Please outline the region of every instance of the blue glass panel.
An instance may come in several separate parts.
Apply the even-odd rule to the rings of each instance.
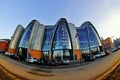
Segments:
[[[99,46],[99,45],[96,33],[95,32],[92,28],[93,27],[89,27],[90,39],[90,46],[93,47]]]
[[[67,26],[65,22],[60,22],[58,25],[57,31],[56,31],[53,43],[53,50],[62,49],[71,49],[71,45],[70,38],[68,32]]]
[[[46,27],[44,37],[42,50],[45,51],[49,51],[51,48],[51,43],[52,37],[54,30],[54,26],[49,26],[51,27]]]
[[[78,34],[78,38],[80,42],[79,44],[81,49],[83,50],[84,49],[88,49],[88,37],[87,28],[79,28],[81,29],[77,29]]]
[[[77,28],[77,32],[78,32],[78,39],[79,39],[80,43],[79,45],[80,45],[81,50],[87,51],[89,49],[88,43],[89,39],[88,38],[90,38],[90,47],[92,49],[92,48],[95,48],[97,50],[97,48],[100,44],[99,44],[99,41],[98,41],[99,39],[98,39],[98,36],[93,28],[92,25],[84,24],[84,25],[83,24],[81,28]],[[89,36],[89,37],[88,37]],[[95,47],[96,47],[96,48]]]
[[[20,42],[19,47],[26,48],[28,48],[28,43],[30,36],[34,23],[32,23],[29,25],[28,26],[25,31],[22,37]]]

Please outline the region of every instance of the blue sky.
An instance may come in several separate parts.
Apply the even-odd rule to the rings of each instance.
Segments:
[[[83,22],[88,21],[90,21],[94,25],[98,32],[101,37],[105,38],[114,36],[114,38],[116,38],[120,37],[120,32],[119,28],[120,24],[120,0],[0,0],[0,39],[3,38],[10,38],[13,34],[18,24],[20,24],[24,26],[25,27],[28,25],[31,20],[35,19],[39,20],[40,23],[47,25],[51,25],[55,24],[61,17],[67,18],[68,22],[74,23],[78,28]]]

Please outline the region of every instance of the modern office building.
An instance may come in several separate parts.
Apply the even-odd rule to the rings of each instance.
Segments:
[[[68,23],[66,19],[64,18],[59,19],[55,25],[44,25],[40,23],[36,20],[32,20],[29,24],[24,31],[24,33],[22,30],[22,37],[18,40],[20,40],[19,46],[16,48],[13,49],[18,49],[18,53],[16,54],[19,54],[26,59],[35,58],[39,59],[41,58],[45,58],[48,60],[54,59],[57,60],[62,60],[66,59],[73,60],[77,59],[78,60],[82,59],[82,54],[90,53],[90,55],[92,51],[93,52],[100,51],[100,47],[101,45],[99,36],[96,30],[93,25],[89,22],[85,22],[85,23],[80,26],[82,27],[75,27],[75,25],[71,23]],[[14,34],[15,36],[16,32],[16,30]],[[11,41],[11,45],[13,44]],[[20,31],[19,33],[21,33]]]

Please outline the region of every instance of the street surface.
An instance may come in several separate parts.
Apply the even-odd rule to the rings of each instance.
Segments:
[[[108,70],[119,60],[120,60],[120,51],[118,51],[111,54],[112,55],[106,56],[104,57],[88,63],[86,65],[82,65],[77,67],[66,68],[58,69],[41,68],[33,66],[30,66],[17,61],[9,58],[0,54],[0,66],[4,67],[6,69],[14,75],[11,76],[15,76],[12,78],[16,79],[25,78],[25,79],[38,80],[90,80],[94,79],[102,74]]]

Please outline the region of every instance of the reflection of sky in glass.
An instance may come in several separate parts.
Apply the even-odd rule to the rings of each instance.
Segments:
[[[46,51],[50,50],[51,46],[52,35],[53,35],[54,30],[54,26],[49,26],[51,27],[46,27],[44,37],[42,50],[45,51]]]
[[[26,48],[28,48],[28,43],[30,36],[33,26],[34,23],[32,23],[29,25],[28,26],[25,31],[21,39],[19,47]]]
[[[81,49],[88,49],[88,38],[87,29],[85,28],[80,28],[82,29],[77,29],[78,35],[78,39],[79,37],[80,43],[79,44]]]
[[[91,47],[99,46],[98,39],[97,38],[97,34],[96,36],[95,32],[92,27],[88,27],[90,28],[88,29],[90,34],[90,41]]]
[[[57,31],[56,31],[53,43],[53,47],[54,51],[56,49],[71,49],[70,39],[69,36],[67,26],[65,22],[60,22],[58,25]]]
[[[89,49],[88,44],[89,42],[88,42],[88,32],[90,37],[90,46],[92,48],[99,46],[98,39],[97,39],[97,35],[95,31],[92,27],[89,27],[87,24],[84,24],[82,27],[82,28],[77,28],[77,31],[79,35],[78,35],[78,37],[80,41],[80,48],[81,48],[81,50]],[[86,26],[86,27],[85,26]],[[88,27],[87,26],[88,26]],[[88,29],[87,29],[88,28]]]

